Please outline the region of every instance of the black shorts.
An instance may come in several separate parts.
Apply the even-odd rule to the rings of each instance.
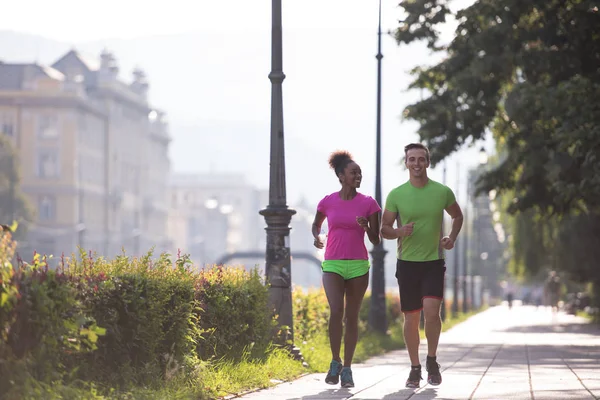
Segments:
[[[423,307],[423,298],[430,298],[443,299],[444,293],[444,286],[446,266],[444,259],[422,262],[416,262],[400,260],[397,261],[396,277],[398,281],[400,294],[401,308],[402,312],[413,312],[420,311]]]

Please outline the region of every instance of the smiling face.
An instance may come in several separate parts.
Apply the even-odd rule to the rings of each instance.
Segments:
[[[362,172],[359,165],[352,161],[347,164],[342,173],[338,175],[341,183],[346,186],[353,188],[359,188],[362,180]]]
[[[418,148],[414,148],[407,151],[405,161],[406,167],[408,168],[409,172],[411,178],[422,178],[427,176],[426,170],[429,166],[429,161],[427,151],[423,149]]]

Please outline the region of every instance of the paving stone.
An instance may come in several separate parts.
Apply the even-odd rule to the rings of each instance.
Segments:
[[[442,334],[438,355],[443,377],[443,384],[434,388],[423,379],[421,388],[416,390],[403,388],[410,368],[406,350],[395,351],[353,366],[353,371],[356,387],[349,390],[324,384],[325,374],[311,374],[292,382],[283,383],[271,388],[244,395],[243,399],[313,400],[338,399],[367,400],[575,400],[600,399],[600,328],[587,323],[581,318],[560,313],[553,315],[548,308],[514,307],[510,310],[506,307],[501,306],[491,308],[474,316]],[[424,363],[427,343],[422,343],[420,353]],[[425,367],[422,378],[427,379]]]

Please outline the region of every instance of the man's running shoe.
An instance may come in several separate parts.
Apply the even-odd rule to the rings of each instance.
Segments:
[[[342,364],[336,360],[332,360],[330,364],[330,368],[324,381],[328,384],[337,384],[339,381],[340,374],[342,370]]]
[[[415,389],[419,388],[420,386],[420,380],[422,380],[421,371],[421,366],[419,365],[418,367],[412,366],[411,369],[409,376],[406,382],[406,388]]]
[[[431,385],[436,386],[442,384],[442,377],[440,371],[440,365],[436,362],[435,358],[431,359],[428,357],[426,364],[426,368],[428,373],[428,377],[427,382]]]
[[[352,388],[354,387],[354,383],[352,375],[352,371],[350,367],[345,367],[342,369],[341,376],[341,387],[346,388]]]

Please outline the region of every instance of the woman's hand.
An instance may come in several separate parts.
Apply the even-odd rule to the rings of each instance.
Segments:
[[[366,217],[360,216],[355,218],[357,219],[356,220],[359,225],[367,232],[369,231],[369,222]]]
[[[314,240],[314,246],[318,249],[322,249],[324,248],[324,244],[320,236],[316,236]]]

